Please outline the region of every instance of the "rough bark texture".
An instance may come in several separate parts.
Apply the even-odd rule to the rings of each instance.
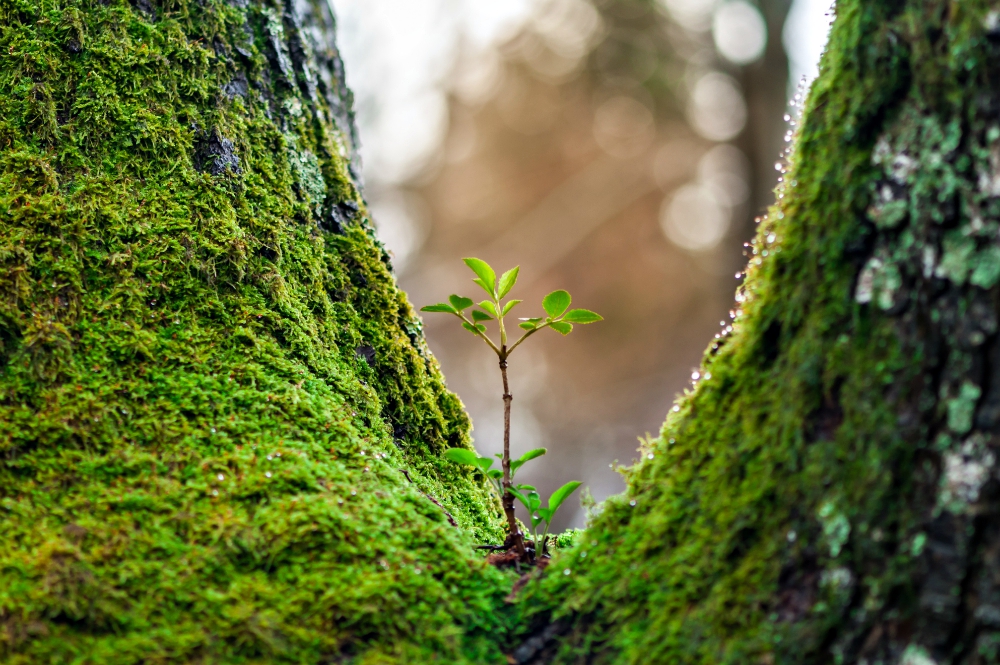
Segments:
[[[468,444],[469,423],[456,397],[447,391],[423,341],[419,320],[396,288],[385,251],[374,238],[359,187],[352,118],[328,6],[321,0],[195,0],[0,0],[0,661],[7,663],[166,663],[501,662],[502,600],[511,582],[483,564],[473,545],[503,540],[497,505],[482,480],[440,459],[439,450]]]
[[[556,559],[530,601],[542,608],[527,625],[519,662],[610,663],[1000,663],[1000,487],[996,464],[1000,448],[1000,343],[997,332],[1000,267],[1000,7],[994,0],[841,0],[821,75],[812,90],[778,199],[756,237],[731,332],[711,345],[699,380],[670,413],[660,438],[647,444],[640,463],[628,471],[628,491],[608,501],[574,548]]]

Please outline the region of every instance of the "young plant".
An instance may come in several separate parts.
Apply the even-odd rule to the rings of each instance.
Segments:
[[[502,500],[504,494],[502,482],[503,472],[499,469],[492,469],[494,461],[487,457],[480,457],[473,451],[467,449],[453,448],[445,451],[444,456],[452,462],[478,467],[487,477],[491,481],[493,488],[497,493],[497,497]],[[510,461],[511,481],[513,482],[517,470],[526,462],[541,456],[548,451],[544,448],[540,448],[529,451],[516,460]],[[512,486],[516,489],[524,491],[536,490],[533,486],[522,484]],[[502,460],[502,454],[497,453],[495,457]]]
[[[567,497],[581,485],[581,481],[570,481],[555,491],[549,500],[548,508],[542,508],[540,495],[533,489],[526,495],[521,491],[521,486],[509,490],[525,507],[529,511],[536,554],[537,558],[545,554],[548,532],[555,513]],[[538,526],[543,522],[546,524],[540,539],[538,532]]]
[[[482,470],[498,489],[514,547],[522,558],[527,557],[523,538],[517,526],[514,509],[515,491],[525,490],[537,493],[533,487],[513,485],[514,472],[526,462],[545,453],[543,449],[531,451],[515,461],[510,460],[510,417],[512,397],[509,389],[507,371],[509,357],[527,338],[548,327],[565,336],[572,332],[574,324],[587,324],[603,320],[600,315],[585,309],[569,309],[572,299],[566,290],[557,290],[544,297],[542,303],[546,316],[520,319],[518,326],[524,331],[513,344],[509,344],[506,318],[521,301],[514,299],[504,300],[517,281],[519,266],[507,271],[498,279],[495,272],[486,262],[476,258],[467,258],[463,261],[477,276],[472,280],[485,291],[489,297],[476,305],[472,299],[456,295],[449,296],[449,302],[424,307],[421,311],[451,314],[460,319],[464,328],[484,341],[497,354],[503,387],[504,415],[504,444],[500,470],[492,469],[492,460],[463,449],[451,449],[444,454],[454,462],[474,465]],[[577,486],[572,486],[554,505],[550,499],[549,518],[545,519],[547,525],[558,506]],[[495,321],[498,328],[498,342],[494,341],[487,333],[486,321]],[[534,523],[535,511],[529,509]],[[559,490],[557,494],[572,484],[570,483]]]

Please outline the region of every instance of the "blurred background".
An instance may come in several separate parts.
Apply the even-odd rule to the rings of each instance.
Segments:
[[[544,496],[568,480],[581,479],[598,502],[625,487],[614,463],[631,464],[641,436],[657,434],[673,399],[689,385],[704,350],[728,320],[743,261],[742,246],[753,234],[754,220],[771,202],[781,156],[794,124],[794,98],[815,75],[831,18],[830,0],[331,0],[339,16],[339,39],[356,102],[367,192],[377,229],[391,254],[399,283],[416,307],[445,300],[451,292],[482,299],[460,258],[477,255],[500,271],[520,264],[519,316],[539,316],[543,294],[561,287],[572,292],[575,305],[601,312],[606,322],[577,328],[567,339],[547,330],[520,348],[510,361],[513,453],[546,446],[550,453],[526,468],[517,479],[537,485]],[[502,390],[494,354],[448,316],[424,315],[428,342],[443,367],[450,388],[460,395],[473,418],[475,444],[482,455],[502,450]],[[585,512],[571,499],[554,528],[584,525]]]

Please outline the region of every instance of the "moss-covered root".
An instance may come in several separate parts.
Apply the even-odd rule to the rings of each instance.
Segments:
[[[813,86],[778,198],[756,237],[732,328],[706,352],[700,380],[672,409],[662,432],[628,473],[627,494],[610,500],[573,550],[557,559],[531,603],[546,604],[530,631],[550,636],[557,663],[852,663],[917,665],[1000,662],[1000,511],[996,465],[1000,448],[1000,339],[997,334],[1000,270],[1000,6],[993,0],[841,0],[819,80]]]
[[[503,662],[495,637],[502,628],[505,580],[473,555],[475,541],[501,538],[496,506],[483,483],[438,457],[443,448],[468,445],[468,421],[425,348],[418,320],[395,285],[384,249],[374,239],[358,186],[350,102],[332,34],[333,19],[324,0],[101,0],[0,0],[0,660],[4,663],[150,663]],[[454,528],[432,496],[464,527]]]

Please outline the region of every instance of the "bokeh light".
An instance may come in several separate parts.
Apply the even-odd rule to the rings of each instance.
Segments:
[[[416,307],[474,289],[460,258],[478,255],[501,268],[522,265],[519,294],[530,308],[554,288],[568,288],[579,305],[602,312],[607,321],[580,329],[567,338],[540,335],[511,359],[511,387],[514,395],[513,446],[515,453],[543,445],[551,451],[522,476],[545,494],[569,479],[581,479],[598,501],[624,487],[613,462],[630,463],[641,435],[656,433],[676,394],[690,386],[692,371],[733,304],[734,276],[743,266],[742,245],[753,231],[753,217],[772,201],[773,165],[783,146],[787,74],[818,54],[825,39],[822,0],[795,0],[787,23],[788,0],[334,0],[349,82],[355,93],[368,202],[381,237],[390,252],[398,280]],[[473,338],[448,320],[424,316],[428,342],[473,419],[475,444],[484,455],[501,449],[502,411],[494,358]],[[584,511],[562,510],[556,528],[583,525]],[[820,27],[790,38],[792,20],[807,20]]]
[[[766,23],[759,9],[745,0],[733,0],[720,4],[714,13],[713,24],[713,37],[716,48],[722,56],[732,63],[738,65],[746,65],[757,61],[762,57],[767,44],[767,28]]]

